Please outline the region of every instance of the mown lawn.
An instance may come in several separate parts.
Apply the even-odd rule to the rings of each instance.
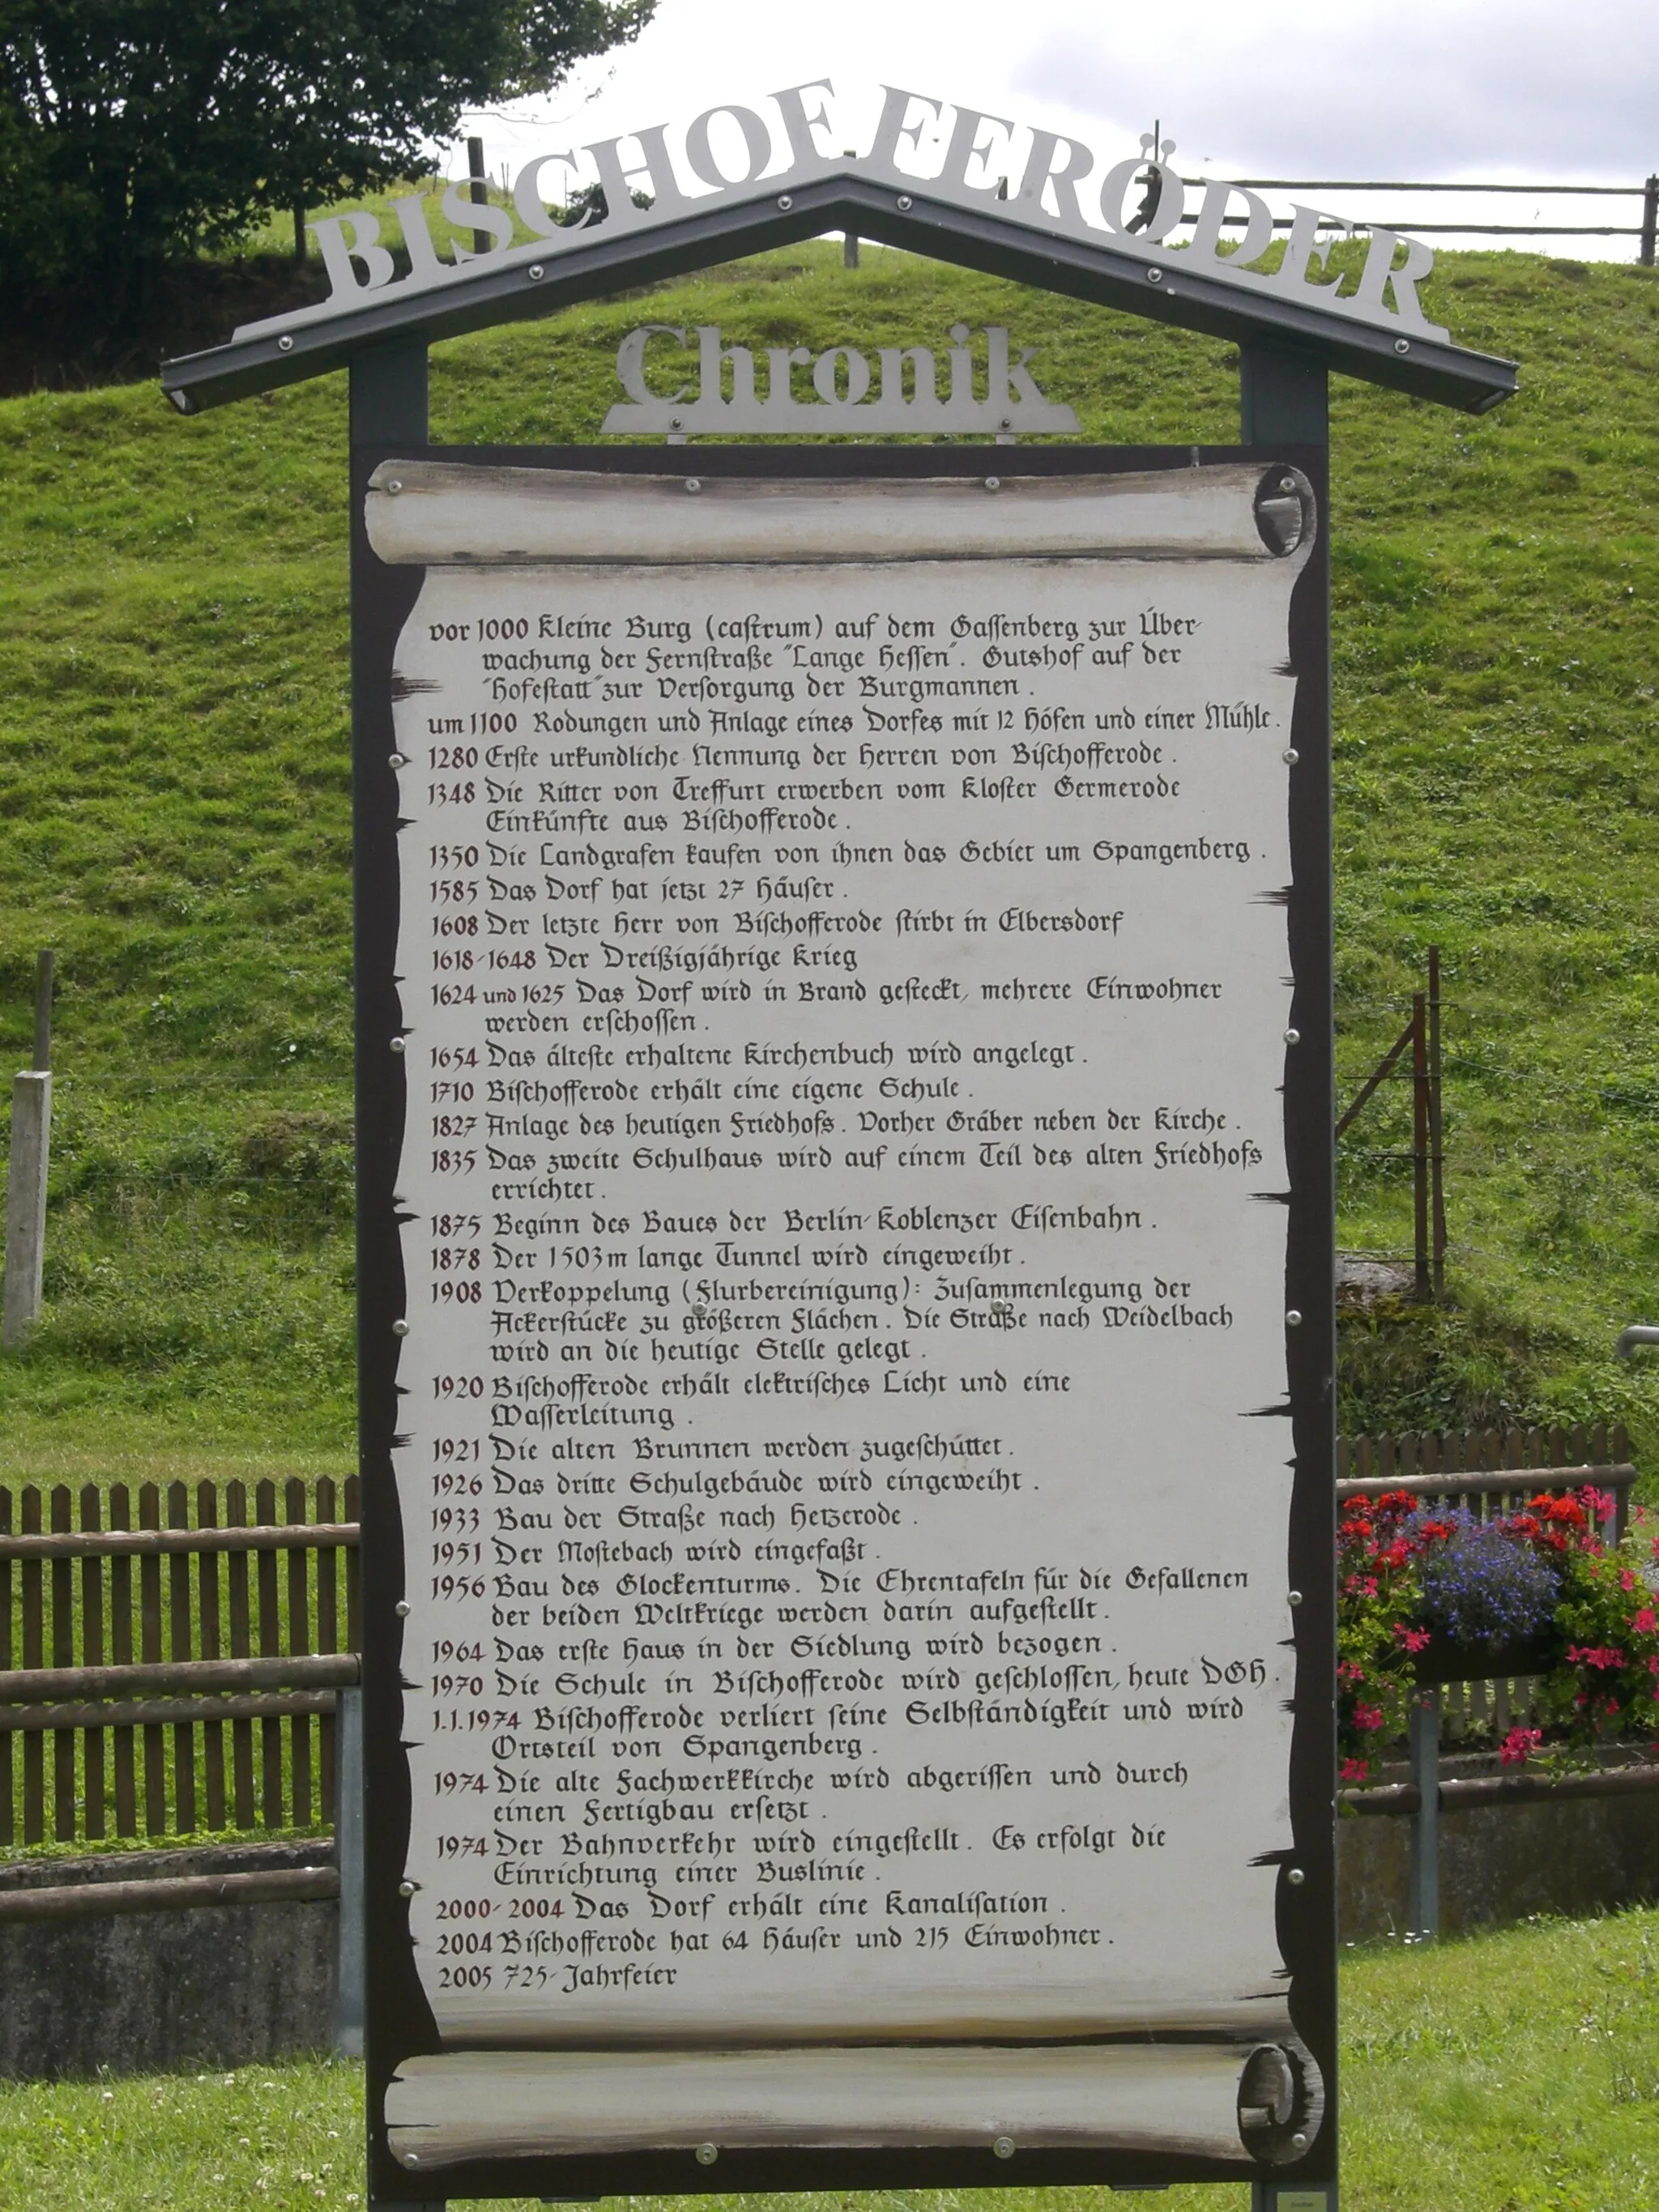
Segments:
[[[1650,2212],[1659,2203],[1659,1911],[1590,1921],[1540,1923],[1426,1948],[1370,1946],[1347,1954],[1342,1979],[1346,2058],[1343,2212]],[[314,2063],[85,2084],[0,2086],[0,2205],[16,2212],[343,2212],[362,2202],[360,2075],[352,2065]],[[1010,2191],[766,2200],[782,2212],[1079,2212],[1109,2201],[1097,2191]],[[1158,2200],[1172,2212],[1247,2212],[1248,2190],[1231,2186],[1169,2191]],[[634,2212],[732,2212],[744,2199],[634,2200]]]
[[[44,1450],[283,1454],[338,1466],[352,1425],[345,405],[337,375],[180,422],[147,386],[0,402],[0,1066],[22,1064],[37,946],[59,951],[58,1109],[46,1317],[33,1350],[0,1362],[0,1415],[14,1468]],[[1428,299],[1461,341],[1522,360],[1520,398],[1479,420],[1337,379],[1333,417],[1340,1057],[1346,1093],[1400,1029],[1429,943],[1444,951],[1453,1308],[1434,1322],[1354,1328],[1345,1352],[1343,1421],[1349,1427],[1626,1416],[1641,1445],[1659,1452],[1659,1378],[1613,1364],[1613,1337],[1659,1297],[1659,817],[1655,787],[1658,287],[1655,271],[1506,253],[1445,254]],[[447,442],[592,441],[614,392],[617,343],[640,320],[715,324],[748,344],[939,342],[951,321],[1006,322],[1091,441],[1225,441],[1237,436],[1237,358],[1224,343],[875,249],[850,273],[826,241],[434,349],[433,435]],[[1395,1085],[1344,1150],[1341,1235],[1362,1248],[1410,1243],[1403,1086]]]

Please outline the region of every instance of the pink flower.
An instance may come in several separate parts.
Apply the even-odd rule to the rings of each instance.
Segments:
[[[1588,1647],[1569,1646],[1566,1656],[1570,1663],[1581,1664],[1602,1671],[1619,1669],[1625,1664],[1625,1655],[1615,1647]]]
[[[1425,1629],[1413,1629],[1401,1621],[1393,1625],[1392,1634],[1396,1644],[1408,1653],[1416,1654],[1426,1649],[1431,1641],[1431,1632]]]
[[[1353,1710],[1352,1719],[1354,1727],[1364,1732],[1374,1732],[1384,1727],[1384,1716],[1381,1708],[1357,1704]]]
[[[1541,1748],[1543,1740],[1541,1729],[1516,1727],[1510,1731],[1499,1750],[1500,1762],[1505,1765],[1524,1764],[1531,1754]]]
[[[1632,1626],[1637,1633],[1650,1634],[1659,1632],[1659,1619],[1650,1607],[1640,1609],[1633,1615]]]
[[[1340,1763],[1340,1779],[1345,1783],[1364,1784],[1370,1773],[1370,1761],[1361,1758],[1350,1758]]]

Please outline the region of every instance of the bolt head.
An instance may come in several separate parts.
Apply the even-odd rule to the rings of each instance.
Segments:
[[[527,276],[530,281],[539,281],[544,276],[544,270],[543,264],[531,264],[527,271]]]
[[[712,2166],[717,2160],[719,2154],[718,2146],[712,2142],[705,2142],[696,2147],[695,2155],[696,2161],[704,2166]]]
[[[1395,343],[1395,349],[1397,355],[1404,355],[1408,353],[1410,349],[1410,342],[1402,337],[1397,339]]]
[[[685,480],[684,488],[689,494],[699,494],[702,487],[700,479],[688,477]]]
[[[401,1881],[398,1887],[398,1894],[405,1899],[412,1897],[415,1893],[415,1885],[410,1881]]]
[[[1299,1590],[1292,1589],[1287,1593],[1287,1601],[1292,1607],[1298,1607],[1303,1601],[1303,1595]]]
[[[403,1055],[407,1048],[405,1040],[401,1036],[395,1036],[390,1042],[390,1049],[394,1055]]]
[[[1288,1046],[1294,1046],[1300,1042],[1300,1032],[1293,1028],[1288,1028],[1283,1032],[1284,1042]]]
[[[406,1337],[410,1332],[410,1325],[405,1319],[398,1319],[392,1324],[392,1333],[395,1337],[401,1339]]]
[[[278,338],[278,347],[280,351],[288,352],[293,350],[294,342],[293,336],[285,334]]]
[[[1154,267],[1146,270],[1146,281],[1154,284],[1162,283],[1164,277],[1164,273],[1161,269]]]
[[[1299,752],[1294,748],[1287,748],[1283,751],[1282,759],[1286,765],[1294,766],[1299,760]]]
[[[1287,1870],[1286,1880],[1291,1886],[1298,1887],[1304,1885],[1306,1878],[1304,1871],[1299,1868],[1292,1867]]]
[[[896,205],[899,211],[908,211],[912,208],[913,203],[911,196],[908,195],[900,195],[897,199]]]
[[[984,487],[988,491],[995,492],[1001,488],[1001,479],[996,476],[988,476],[984,481]]]
[[[1308,2140],[1304,2132],[1297,2131],[1291,2136],[1291,2142],[1292,2148],[1298,2153],[1306,2150]]]
[[[998,2159],[1006,2160],[1013,2157],[1017,2149],[1013,2138],[1003,2134],[996,2138],[992,2146],[994,2154]]]
[[[1302,1326],[1303,1314],[1297,1310],[1291,1309],[1286,1311],[1285,1321],[1287,1328],[1294,1328]]]
[[[395,770],[398,770],[409,764],[408,757],[397,751],[388,757],[388,765]]]
[[[386,483],[384,489],[386,494],[392,496],[401,494],[404,488],[402,481],[398,479],[390,479]]]
[[[410,1615],[411,1608],[407,1600],[399,1600],[396,1604],[394,1610],[398,1618],[406,1618]]]
[[[787,194],[779,195],[777,204],[780,211],[787,211],[791,210],[793,204],[792,196]]]

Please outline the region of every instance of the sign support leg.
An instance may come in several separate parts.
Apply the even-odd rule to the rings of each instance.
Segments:
[[[369,1444],[374,1416],[370,1397],[382,1388],[383,1361],[368,1356],[364,1320],[385,1303],[374,1296],[376,1258],[364,1233],[369,1194],[378,1202],[387,1165],[369,1154],[367,1134],[377,1127],[366,1059],[371,1038],[383,1041],[392,1027],[388,1005],[377,996],[376,968],[390,970],[391,962],[378,957],[387,921],[374,895],[380,845],[387,836],[384,798],[371,783],[375,687],[362,659],[367,625],[356,617],[369,554],[360,511],[353,514],[354,925],[358,1157],[358,1251],[360,1293],[359,1304],[360,1470],[370,1491]],[[407,447],[418,453],[428,443],[428,354],[424,340],[414,339],[367,351],[352,360],[349,374],[349,425],[352,447]],[[342,1695],[342,1766],[337,1806],[342,1874],[341,2036],[349,2033],[346,1973],[354,1939],[359,1972],[356,2049],[365,2049],[368,1905],[364,1829],[367,1781],[361,1725],[361,1692]],[[392,2212],[392,2201],[377,2198],[374,2190],[380,2084],[371,2066],[365,2101],[368,2135],[368,2212]],[[372,1526],[363,1554],[366,1595],[372,1603],[377,1567]],[[398,2199],[395,2212],[447,2212],[445,2199],[416,2204]],[[356,1775],[350,1772],[349,1705],[358,1706]],[[355,1898],[348,1893],[347,1863],[355,1826],[357,1878]]]
[[[1321,447],[1328,445],[1328,373],[1323,362],[1279,346],[1255,341],[1241,346],[1240,422],[1242,442],[1253,445],[1284,444]],[[1340,2185],[1334,2180],[1317,2184],[1259,2178],[1252,2182],[1251,2212],[1337,2212]],[[1317,556],[1328,560],[1328,540]]]

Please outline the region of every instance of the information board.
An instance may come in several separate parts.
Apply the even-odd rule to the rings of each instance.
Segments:
[[[1050,452],[368,455],[358,523],[373,556],[359,646],[385,678],[384,842],[362,873],[363,1108],[384,1202],[364,1221],[372,2087],[385,2197],[554,2189],[825,2186],[833,2178],[1017,2181],[1332,2170],[1328,921],[1322,491],[1310,453]]]

